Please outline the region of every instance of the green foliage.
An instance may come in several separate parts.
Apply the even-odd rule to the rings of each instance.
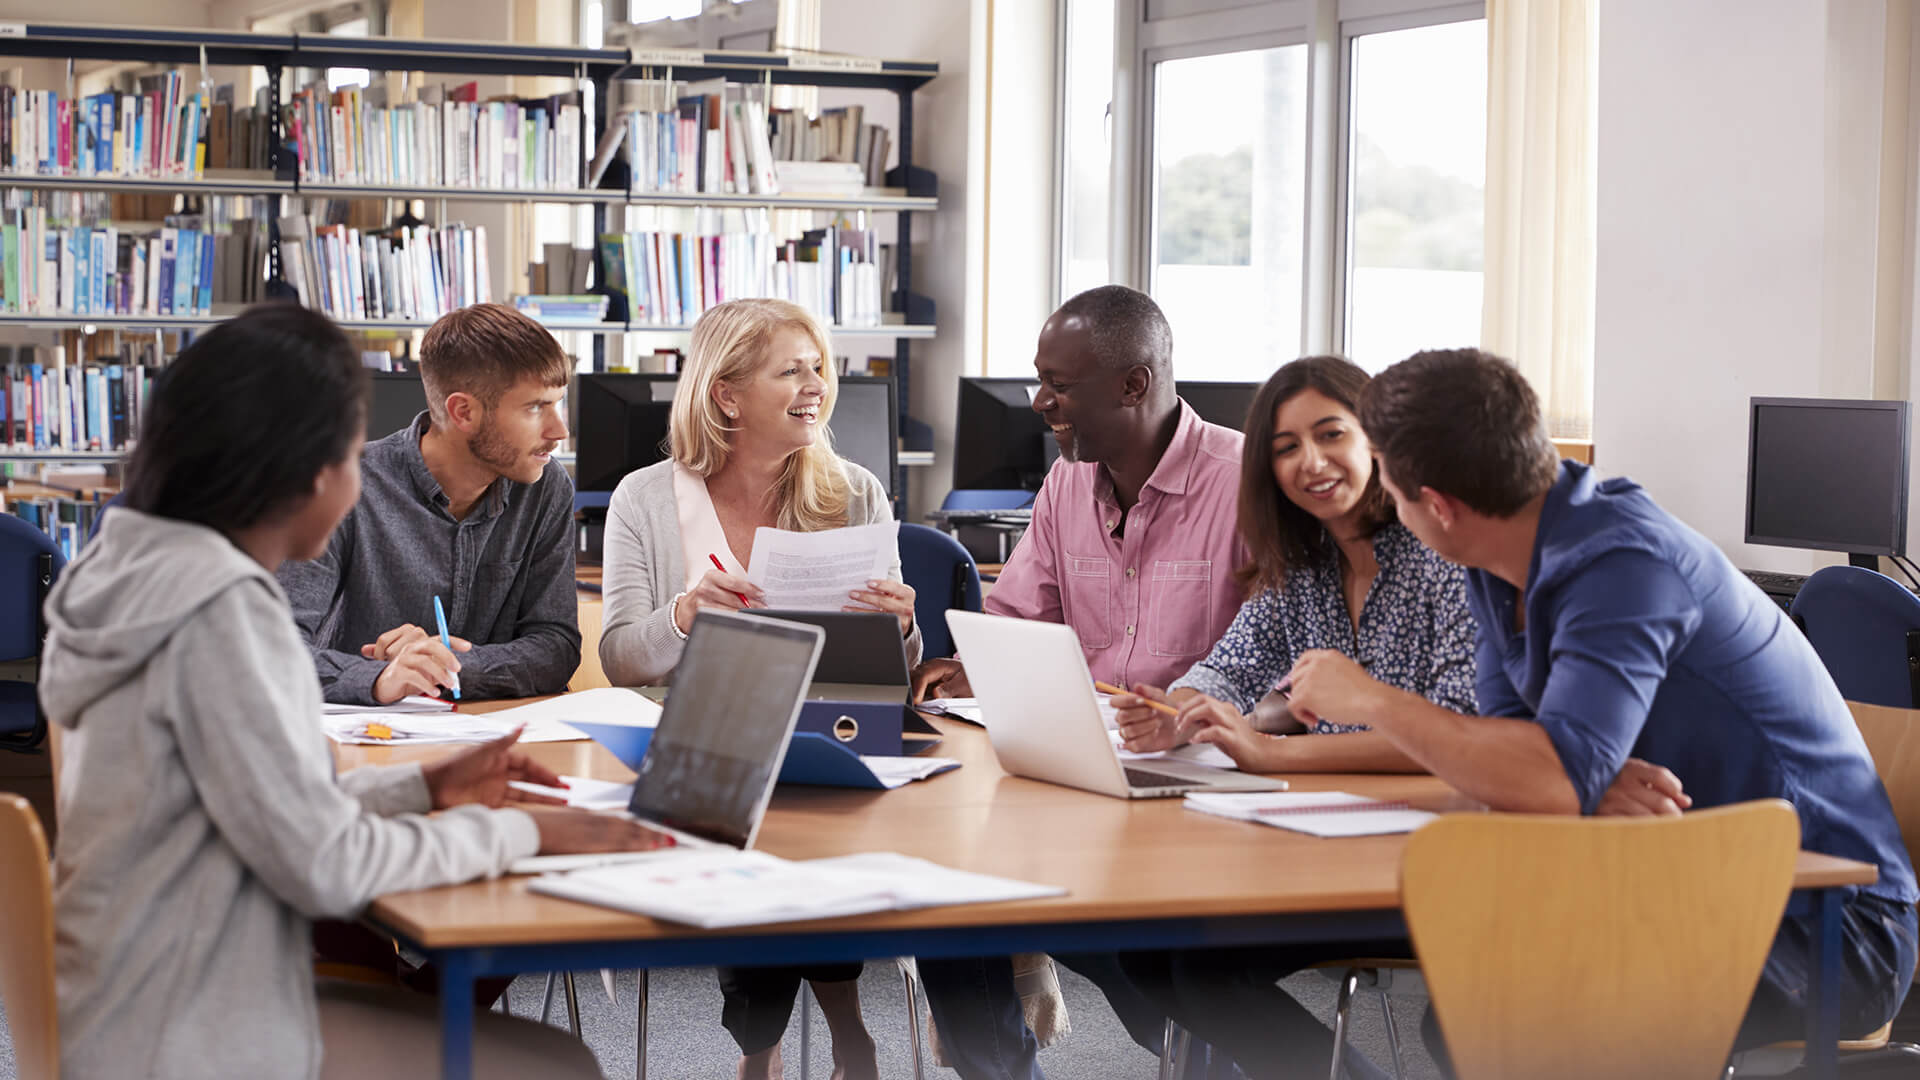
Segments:
[[[1170,165],[1160,178],[1158,260],[1162,264],[1228,266],[1249,265],[1252,216],[1252,149],[1243,146],[1227,153],[1190,155]]]
[[[1406,166],[1389,160],[1374,143],[1362,138],[1357,146],[1354,175],[1357,179],[1353,224],[1354,261],[1359,266],[1435,270],[1481,271],[1482,265],[1484,222],[1484,189],[1457,177],[1446,176],[1424,166]]]

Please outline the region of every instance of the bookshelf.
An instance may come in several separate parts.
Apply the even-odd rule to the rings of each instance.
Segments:
[[[575,47],[392,38],[350,38],[298,33],[279,34],[0,21],[0,57],[133,62],[200,71],[211,65],[264,68],[272,107],[263,118],[271,166],[264,170],[216,170],[185,176],[53,175],[0,172],[0,188],[63,192],[266,197],[271,200],[266,257],[268,282],[284,285],[278,221],[283,198],[377,199],[591,206],[596,237],[607,234],[609,213],[621,206],[745,210],[858,211],[897,215],[891,312],[879,324],[828,328],[835,337],[892,340],[894,373],[905,401],[910,341],[932,339],[936,330],[932,301],[911,291],[914,215],[938,209],[937,179],[913,163],[913,94],[939,73],[929,62],[817,54],[754,53],[719,50]],[[583,178],[607,125],[614,80],[645,79],[677,84],[722,79],[732,84],[858,88],[892,92],[899,104],[895,143],[900,164],[886,175],[888,186],[844,194],[758,194],[655,192],[626,186],[601,188],[409,186],[302,180],[284,129],[282,81],[289,71],[331,67],[476,76],[548,76],[592,83],[592,107],[581,118],[580,154],[573,175]],[[93,315],[0,313],[0,327],[46,330],[198,331],[234,313],[217,307],[199,315]],[[594,368],[604,369],[607,342],[629,335],[685,335],[692,324],[617,320],[591,322],[547,320],[550,330],[592,335]],[[117,458],[113,451],[17,451],[0,441],[0,460],[97,461]],[[342,328],[358,331],[411,331],[430,325],[429,319],[341,319]],[[590,291],[606,290],[597,257]]]

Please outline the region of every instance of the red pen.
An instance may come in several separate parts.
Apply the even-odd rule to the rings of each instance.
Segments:
[[[709,558],[715,569],[723,573],[726,573],[725,567],[718,558],[716,554],[710,553]],[[743,608],[749,606],[749,599],[743,594],[737,592],[734,594],[739,599]]]

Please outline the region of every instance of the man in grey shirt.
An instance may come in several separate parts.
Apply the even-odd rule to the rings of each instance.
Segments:
[[[277,574],[315,659],[326,701],[380,705],[458,685],[462,699],[520,697],[561,691],[580,664],[574,565],[571,480],[550,454],[568,434],[561,406],[571,364],[544,327],[507,306],[483,303],[443,316],[424,336],[419,360],[429,408],[409,428],[365,445],[361,459],[363,493],[318,560],[285,563]],[[443,599],[453,649],[443,646],[435,621],[434,597]]]

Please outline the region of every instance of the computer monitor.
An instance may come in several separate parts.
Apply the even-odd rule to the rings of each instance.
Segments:
[[[373,441],[408,427],[419,413],[427,408],[424,388],[419,372],[372,372],[366,431],[366,440]]]
[[[1033,378],[962,377],[959,384],[952,486],[956,489],[1011,489],[1038,490],[1054,455],[1048,452],[1055,442],[1046,424],[1032,408],[1033,395],[1039,383]]]
[[[1745,537],[1747,543],[1848,552],[1855,564],[1872,566],[1875,556],[1905,555],[1908,494],[1910,406],[1904,401],[1755,398],[1751,399]]]
[[[1176,392],[1204,421],[1244,432],[1247,411],[1261,384],[1241,382],[1176,381]]]
[[[677,374],[600,373],[579,375],[575,398],[576,491],[612,491],[627,473],[666,459],[672,400],[677,389]],[[835,405],[828,427],[838,454],[874,473],[891,496],[896,472],[898,419],[895,386],[891,377],[842,375]]]

